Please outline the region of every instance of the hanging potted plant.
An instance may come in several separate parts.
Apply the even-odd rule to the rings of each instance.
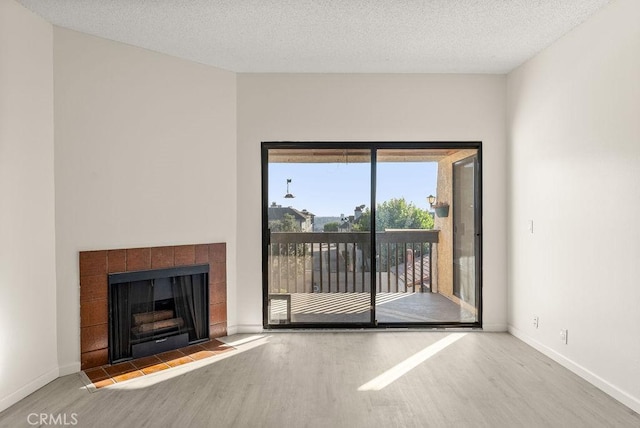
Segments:
[[[433,205],[437,218],[438,217],[448,217],[449,213],[449,204],[446,202],[439,202]]]

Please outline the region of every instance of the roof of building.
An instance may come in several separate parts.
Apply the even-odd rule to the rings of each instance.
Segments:
[[[268,209],[268,220],[282,220],[285,214],[292,215],[296,220],[301,221],[305,221],[308,219],[313,219],[314,216],[315,215],[305,210],[301,211],[292,207],[284,207],[277,205],[271,205]]]

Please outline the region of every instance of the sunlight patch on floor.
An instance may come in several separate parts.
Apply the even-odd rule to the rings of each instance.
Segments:
[[[466,335],[468,333],[453,333],[438,341],[415,354],[373,379],[359,387],[357,391],[377,391],[381,390],[409,372],[416,367]]]
[[[265,339],[269,337],[262,334],[256,334],[251,336],[235,339],[231,337],[227,337],[217,338],[218,341],[222,342],[227,345],[235,347],[238,347],[261,339]]]

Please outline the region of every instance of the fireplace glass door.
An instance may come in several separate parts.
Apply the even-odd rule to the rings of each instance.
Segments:
[[[109,359],[111,363],[147,356],[177,348],[208,339],[208,264],[188,267],[123,273],[109,275]]]

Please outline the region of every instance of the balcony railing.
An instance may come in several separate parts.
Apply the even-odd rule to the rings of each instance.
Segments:
[[[388,230],[383,232],[376,232],[375,265],[372,260],[369,232],[271,232],[270,240],[268,268],[269,280],[269,293],[316,293],[371,292],[371,285],[374,280],[377,292],[420,292],[432,290],[432,244],[438,242],[438,230]]]

